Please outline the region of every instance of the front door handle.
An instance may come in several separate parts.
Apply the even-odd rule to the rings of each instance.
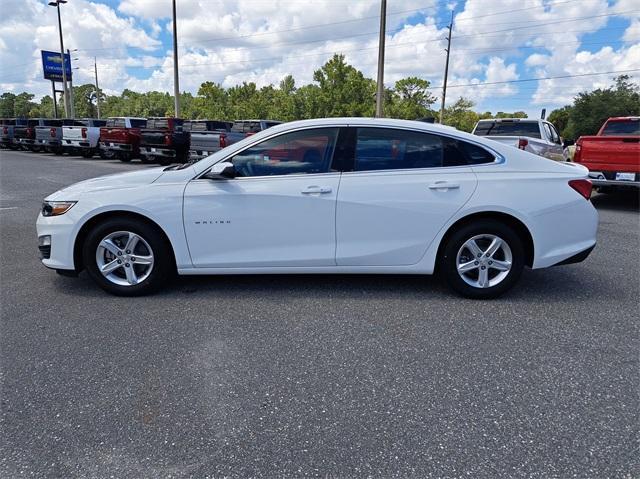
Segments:
[[[440,189],[444,190],[449,189],[456,189],[460,188],[460,184],[447,181],[437,181],[433,183],[428,185],[428,189],[440,190]]]
[[[317,186],[313,185],[315,186],[309,186],[300,192],[303,194],[327,194],[332,192],[332,189],[328,187],[323,187]]]

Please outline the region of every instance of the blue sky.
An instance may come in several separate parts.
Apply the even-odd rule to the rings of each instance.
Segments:
[[[452,8],[455,15],[449,85],[448,102],[462,96],[473,99],[477,110],[504,111],[524,110],[535,115],[545,106],[549,110],[567,103],[578,92],[610,84],[614,74],[594,75],[602,72],[640,69],[640,7],[636,0],[471,0],[454,2],[445,0],[388,0],[385,82],[389,86],[405,76],[418,76],[430,80],[435,95],[440,96],[445,57],[445,38]],[[209,80],[228,86],[251,80],[259,85],[276,84],[287,74],[293,74],[299,85],[312,81],[313,72],[334,53],[345,53],[347,61],[375,79],[379,2],[375,0],[235,0],[178,0],[178,22],[182,89],[196,93],[201,82]],[[171,0],[71,0],[62,9],[66,45],[78,49],[75,74],[76,82],[92,82],[94,55],[101,71],[101,85],[113,94],[125,88],[136,90],[172,90]],[[42,0],[5,0],[0,26],[0,91],[31,91],[45,95],[51,87],[43,79],[38,60],[39,50],[58,48],[55,11]],[[518,82],[522,79],[579,75],[581,76],[536,82]]]

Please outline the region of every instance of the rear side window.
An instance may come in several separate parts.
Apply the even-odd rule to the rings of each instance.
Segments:
[[[125,121],[123,118],[110,118],[112,119],[107,119],[106,124],[107,127],[112,127],[123,128],[126,126]]]
[[[395,129],[369,128],[358,128],[356,141],[355,156],[355,171],[373,171],[397,169],[435,168],[487,163],[495,161],[494,156],[482,148],[462,141],[447,137],[426,133]]]
[[[636,136],[640,135],[640,119],[632,119],[634,120],[616,121],[612,121],[607,123],[602,133],[603,136],[624,136],[631,135]]]
[[[167,119],[149,119],[146,123],[146,128],[151,129],[166,129],[169,127],[169,123]],[[132,121],[132,127],[133,125],[133,119]]]
[[[106,121],[104,120],[92,120],[93,126],[96,127],[102,127],[106,125]]]
[[[132,129],[133,128],[143,128],[147,127],[147,120],[141,119],[131,119],[130,121]],[[124,124],[124,119],[123,122]]]
[[[480,136],[525,136],[533,138],[541,138],[540,129],[537,122],[523,122],[519,121],[515,122],[504,122],[480,121],[475,129],[474,134]]]

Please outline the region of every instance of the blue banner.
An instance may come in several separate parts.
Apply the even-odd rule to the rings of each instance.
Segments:
[[[63,81],[62,68],[62,57],[59,53],[41,50],[44,75],[45,79],[57,81]],[[72,74],[71,63],[69,54],[65,54],[65,69],[68,82],[72,79]]]

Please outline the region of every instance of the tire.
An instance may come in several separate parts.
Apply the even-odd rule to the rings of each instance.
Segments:
[[[126,162],[130,162],[132,158],[130,154],[128,153],[122,153],[118,155],[119,160],[126,163]]]
[[[95,150],[93,149],[83,149],[81,152],[81,156],[88,159],[93,157],[95,153]]]
[[[489,299],[498,297],[513,287],[519,278],[524,267],[525,258],[524,247],[522,241],[516,232],[505,224],[495,220],[483,219],[462,226],[450,235],[443,249],[443,253],[439,263],[439,268],[451,288],[463,296],[474,299]],[[501,244],[490,256],[486,254],[490,247]],[[468,264],[468,269],[464,272],[458,272],[461,264]]]
[[[149,164],[153,163],[153,160],[149,157],[144,155],[140,155],[140,159],[141,163],[145,164]]]
[[[157,163],[162,166],[167,166],[171,164],[173,159],[165,157],[160,157],[157,159]]]
[[[100,223],[90,231],[83,246],[83,256],[84,264],[90,276],[104,290],[115,295],[124,296],[138,296],[152,293],[173,280],[176,271],[171,248],[161,231],[155,226],[129,218],[113,218]],[[136,239],[137,241],[133,249],[126,249],[127,240]],[[109,273],[102,274],[101,269],[110,264],[114,266]],[[105,247],[105,240],[109,246]]]

